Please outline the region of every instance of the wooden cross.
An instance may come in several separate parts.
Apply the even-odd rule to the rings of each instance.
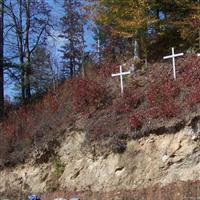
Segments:
[[[122,65],[120,65],[120,72],[116,74],[112,74],[112,77],[120,76],[120,80],[121,92],[122,97],[124,92],[123,78],[124,75],[128,75],[132,73],[130,71],[124,72],[122,72]]]
[[[167,56],[163,57],[163,59],[167,59],[172,58],[173,68],[173,72],[174,80],[176,80],[176,71],[175,58],[181,56],[185,55],[183,53],[175,54],[174,51],[174,46],[172,49],[172,55]]]

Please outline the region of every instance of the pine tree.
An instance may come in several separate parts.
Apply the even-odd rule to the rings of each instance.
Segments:
[[[81,10],[81,5],[80,1],[76,0],[65,0],[64,7],[65,11],[65,15],[62,19],[63,27],[63,34],[61,35],[66,41],[65,45],[62,46],[62,50],[61,51],[63,54],[62,58],[63,60],[63,71],[65,76],[71,75],[69,76],[71,77],[80,71],[83,62],[84,52],[84,33],[83,20],[83,16]]]
[[[51,52],[49,52],[45,46],[38,46],[32,55],[31,59],[32,61],[32,73],[30,79],[31,84],[35,95],[40,94],[41,94],[49,90],[50,89],[55,89],[55,85],[57,81],[56,78],[56,73],[54,68],[54,64],[52,61],[52,56]]]

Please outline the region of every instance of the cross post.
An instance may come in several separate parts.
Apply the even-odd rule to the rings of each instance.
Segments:
[[[172,47],[172,55],[167,56],[163,57],[163,59],[167,59],[172,58],[173,70],[173,75],[175,81],[176,79],[176,71],[175,58],[178,57],[185,55],[183,53],[175,54],[174,49],[174,47]]]
[[[124,75],[128,75],[132,73],[130,71],[124,72],[122,70],[122,65],[120,65],[120,72],[116,74],[112,74],[112,77],[120,76],[120,81],[121,93],[122,97],[124,93],[123,77]]]

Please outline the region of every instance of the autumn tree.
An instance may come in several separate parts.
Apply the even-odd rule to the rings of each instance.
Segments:
[[[94,12],[94,19],[97,25],[101,25],[101,30],[105,33],[112,34],[109,40],[111,45],[111,41],[115,41],[112,44],[116,45],[121,50],[125,49],[130,51],[129,45],[133,47],[133,54],[135,58],[142,56],[143,57],[147,56],[152,58],[159,59],[168,51],[171,46],[176,46],[181,49],[187,49],[196,43],[193,38],[198,38],[199,30],[199,0],[176,0],[172,1],[164,0],[163,1],[157,0],[147,1],[149,0],[140,0],[134,1],[130,0],[124,1],[112,0],[114,1],[104,0],[98,0],[94,1],[88,0]],[[198,40],[199,44],[200,46],[200,40]]]
[[[200,2],[198,1],[193,1],[195,2],[191,2],[188,7],[188,15],[180,22],[182,26],[181,33],[182,38],[185,40],[187,47],[189,47],[193,50],[195,51],[199,51],[200,49]]]
[[[133,47],[134,57],[136,58],[140,56],[139,53],[139,45],[141,45],[142,36],[144,31],[147,31],[148,25],[152,19],[151,18],[148,14],[148,2],[147,0],[143,0],[131,1],[132,0],[122,1],[115,0],[113,1],[105,0],[101,0],[99,3],[99,8],[97,8],[98,14],[97,19],[98,23],[102,24],[106,27],[110,27],[112,35],[117,38],[122,38]]]

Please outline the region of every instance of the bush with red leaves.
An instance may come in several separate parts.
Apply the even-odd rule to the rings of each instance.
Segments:
[[[117,98],[113,101],[113,105],[114,109],[117,114],[127,113],[131,112],[132,109],[136,109],[140,104],[141,100],[141,95],[139,93],[133,92],[135,93],[126,93],[123,97],[119,97]]]
[[[179,105],[176,98],[179,95],[180,91],[179,85],[174,82],[170,80],[163,80],[163,81],[151,84],[146,94],[146,98],[148,106],[148,110],[147,112],[151,118],[167,117],[167,118],[171,117],[175,117],[178,114],[179,110]]]
[[[101,64],[101,69],[100,67],[99,73],[100,77],[105,78],[110,78],[112,73],[114,73],[114,72],[116,68],[117,64],[112,63],[108,61],[109,62]]]
[[[134,113],[130,116],[129,121],[129,122],[131,129],[140,129],[142,126],[142,117],[141,113],[137,112],[135,113]]]
[[[106,96],[105,89],[104,87],[95,81],[91,80],[84,79],[78,78],[80,79],[75,79],[73,83],[72,100],[73,107],[74,111],[78,112],[82,112],[86,111],[89,107],[95,107],[96,109],[100,107],[104,102]]]
[[[192,107],[199,103],[200,103],[200,83],[198,87],[196,84],[196,86],[191,88],[191,90],[187,96],[186,99],[186,105],[190,107]]]

